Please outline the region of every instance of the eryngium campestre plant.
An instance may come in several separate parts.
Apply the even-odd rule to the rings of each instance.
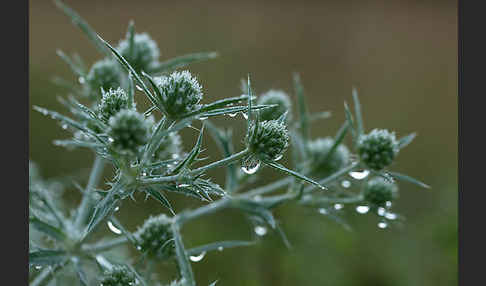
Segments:
[[[361,108],[356,90],[352,90],[354,113],[345,105],[346,119],[334,137],[313,139],[309,124],[328,117],[328,113],[311,114],[305,103],[304,90],[298,75],[294,76],[295,95],[298,106],[294,112],[297,118],[290,124],[287,118],[292,112],[289,98],[284,93],[272,92],[255,99],[249,76],[243,86],[245,95],[225,98],[206,104],[201,104],[202,88],[197,78],[186,71],[174,71],[193,62],[214,58],[215,53],[195,53],[158,63],[159,52],[156,43],[146,34],[135,34],[133,22],[129,27],[126,38],[115,48],[105,41],[73,10],[58,0],[57,4],[89,38],[102,54],[103,60],[95,64],[90,72],[84,71],[85,63],[78,57],[74,61],[60,51],[61,58],[68,63],[78,79],[85,79],[68,86],[71,96],[60,101],[73,113],[71,117],[35,106],[34,109],[59,121],[63,129],[72,132],[72,138],[55,141],[56,145],[71,148],[87,148],[96,155],[86,186],[74,183],[82,192],[81,202],[75,210],[70,209],[59,194],[68,178],[59,181],[43,179],[34,164],[30,162],[29,191],[29,274],[32,285],[65,285],[65,279],[80,280],[83,285],[159,285],[197,286],[191,263],[201,258],[205,252],[252,245],[258,241],[221,241],[195,246],[185,245],[181,230],[189,221],[230,208],[243,212],[255,227],[256,236],[263,236],[271,230],[283,231],[273,216],[273,209],[284,204],[296,203],[314,210],[318,214],[342,221],[341,213],[353,208],[362,214],[372,208],[378,212],[379,228],[392,227],[400,216],[392,212],[392,201],[396,201],[397,187],[391,180],[401,180],[424,187],[429,186],[413,178],[387,169],[395,159],[397,153],[414,139],[415,133],[396,139],[393,132],[375,130],[365,135]],[[127,229],[116,217],[123,201],[140,195],[160,201],[161,209],[136,230]],[[236,113],[243,113],[246,123],[246,138],[240,145],[233,144],[232,133],[211,123],[213,117],[230,115],[225,122],[241,119]],[[167,191],[185,195],[204,203],[194,209],[176,210],[166,195]],[[201,155],[206,146],[202,136],[207,129],[222,152],[222,158],[208,163]],[[271,183],[249,187],[248,183],[259,183],[257,171],[261,165],[280,171],[285,176]],[[171,281],[159,281],[152,265],[159,261],[175,263],[177,271]],[[200,129],[190,152],[182,153],[179,132],[185,128]],[[225,182],[213,182],[206,171],[223,167],[226,174]],[[134,99],[146,95],[151,105],[146,111],[138,110]],[[100,226],[107,226],[117,237],[99,235]],[[102,177],[106,164],[113,167],[115,176]],[[352,134],[352,150],[347,149],[344,142],[348,134]],[[284,166],[279,160],[288,153],[290,161],[289,167]],[[86,90],[99,92],[98,96],[86,96]],[[356,207],[341,208],[346,204]],[[90,100],[86,106],[80,102]],[[157,73],[169,76],[156,77]]]

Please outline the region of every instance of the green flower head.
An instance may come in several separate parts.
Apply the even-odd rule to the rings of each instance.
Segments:
[[[86,78],[87,88],[87,93],[90,98],[97,100],[101,98],[102,94],[102,90],[117,89],[121,84],[121,77],[122,73],[119,64],[113,60],[109,59],[102,59],[104,60],[97,61],[91,68]]]
[[[133,45],[130,49],[130,40],[128,34],[127,34],[126,38],[121,41],[120,42],[117,48],[119,52],[128,62],[134,69],[138,73],[142,71],[149,73],[158,65],[158,61],[160,53],[159,49],[156,42],[146,33],[142,33],[140,34],[134,34]]]
[[[127,266],[121,265],[114,265],[111,270],[106,270],[101,281],[101,286],[135,286],[137,281],[135,275]]]
[[[102,119],[107,123],[111,117],[119,112],[120,110],[128,108],[128,97],[123,89],[119,88],[117,89],[110,89],[106,92],[104,91],[100,102],[98,106],[98,111]]]
[[[201,86],[198,82],[196,78],[191,75],[189,71],[183,71],[181,72],[177,71],[167,76],[157,77],[154,79],[160,91],[162,103],[168,116],[172,118],[180,118],[184,115],[200,108],[199,102],[201,101],[203,95]]]
[[[398,193],[398,188],[396,184],[386,180],[381,177],[374,177],[367,182],[365,186],[364,192],[364,196],[365,200],[371,204],[376,207],[382,207],[386,206],[386,203],[393,201],[397,197]]]
[[[154,255],[160,257],[171,257],[175,254],[174,244],[172,240],[173,236],[171,229],[171,219],[164,214],[154,217],[149,217],[144,223],[142,227],[138,229],[134,235],[137,241],[139,250],[150,255]]]
[[[358,150],[360,158],[365,165],[374,170],[381,170],[392,163],[399,151],[398,144],[394,133],[392,133],[387,130],[374,129],[369,133],[361,136],[358,141]]]
[[[117,150],[123,153],[136,154],[138,153],[139,148],[147,143],[150,135],[150,130],[153,123],[149,120],[145,119],[143,115],[132,109],[125,109],[120,111],[109,119],[109,134],[111,143],[115,150]]]
[[[289,97],[285,92],[278,90],[270,90],[265,93],[258,98],[258,105],[276,105],[278,106],[263,109],[259,111],[259,115],[261,120],[276,120],[287,111],[290,111],[287,115],[287,120],[291,119],[290,118],[291,105],[291,101]]]
[[[276,120],[270,120],[257,123],[252,125],[248,135],[247,133],[246,142],[247,146],[252,154],[263,160],[279,160],[283,155],[289,144],[289,134],[285,124]]]
[[[320,138],[310,142],[308,148],[312,162],[312,168],[315,174],[321,176],[327,176],[332,174],[338,171],[343,168],[347,165],[349,161],[350,153],[348,149],[345,145],[341,144],[340,143],[330,156],[328,154],[334,144],[334,139],[330,137],[325,138]]]

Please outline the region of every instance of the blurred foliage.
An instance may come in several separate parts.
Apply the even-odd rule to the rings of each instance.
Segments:
[[[457,285],[457,37],[456,1],[352,1],[316,2],[245,1],[235,2],[215,1],[208,4],[197,1],[170,2],[156,1],[67,1],[107,40],[113,42],[125,35],[127,21],[134,18],[137,30],[149,32],[161,47],[161,60],[192,52],[216,50],[221,54],[217,60],[192,65],[191,71],[199,76],[208,102],[225,97],[239,95],[240,79],[251,71],[255,93],[260,94],[272,88],[292,92],[291,72],[298,71],[302,77],[311,111],[331,110],[333,117],[313,127],[312,133],[319,137],[334,134],[344,118],[342,100],[351,101],[351,86],[357,85],[368,125],[396,130],[399,137],[415,130],[419,136],[399,157],[399,171],[417,177],[432,186],[432,190],[422,190],[410,184],[400,183],[400,199],[395,208],[407,218],[402,229],[379,230],[371,216],[354,214],[348,209],[352,233],[317,213],[289,206],[277,210],[276,215],[294,248],[288,250],[276,234],[267,234],[257,246],[208,254],[203,261],[193,264],[198,280],[207,284],[219,278],[221,285],[393,285]],[[56,56],[56,49],[79,53],[90,63],[102,57],[50,1],[31,1],[29,46],[30,74],[30,158],[39,164],[44,178],[73,175],[79,183],[85,181],[93,156],[85,149],[68,152],[52,144],[52,140],[66,137],[66,133],[54,122],[32,111],[31,105],[41,105],[52,110],[63,110],[55,98],[64,91],[50,82],[53,76],[69,77],[68,67]],[[251,228],[236,212],[228,211],[226,215],[194,222],[187,228],[188,246],[223,239],[240,239],[251,236]],[[134,211],[144,217],[164,211],[154,200],[145,203],[127,202],[119,216],[132,232],[141,221],[130,220]],[[217,148],[207,133],[202,143],[207,155],[217,158]],[[176,197],[175,209],[197,205],[193,200]],[[245,127],[242,119],[240,124],[235,124],[236,144],[242,141]],[[187,129],[182,135],[182,141],[192,142],[197,133]],[[63,195],[74,200],[80,200],[73,187]],[[276,174],[263,170],[262,178],[272,179]],[[212,171],[211,176],[222,181],[222,172]],[[157,265],[163,274],[168,265]]]

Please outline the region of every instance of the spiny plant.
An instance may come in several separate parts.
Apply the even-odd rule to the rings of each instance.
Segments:
[[[105,41],[74,11],[58,0],[57,5],[101,52],[102,58],[88,69],[79,56],[68,56],[59,50],[59,55],[70,67],[79,81],[73,84],[57,78],[58,83],[69,89],[70,97],[60,100],[71,113],[71,117],[36,106],[36,110],[59,121],[63,129],[72,131],[73,138],[55,141],[56,145],[72,148],[88,148],[96,155],[87,185],[83,187],[76,185],[82,192],[82,200],[74,211],[58,195],[62,183],[43,179],[37,166],[29,162],[29,264],[31,285],[53,285],[57,282],[78,280],[82,285],[167,285],[192,286],[197,285],[190,262],[199,261],[209,251],[253,245],[256,241],[221,241],[190,248],[186,247],[180,231],[189,221],[230,208],[242,211],[253,225],[256,236],[263,236],[271,229],[276,230],[288,244],[284,233],[271,210],[285,203],[295,203],[311,209],[342,223],[339,210],[348,204],[359,213],[375,213],[380,229],[392,226],[404,218],[391,210],[398,193],[397,179],[427,188],[425,184],[408,176],[387,169],[395,163],[398,153],[414,139],[415,133],[397,139],[394,132],[376,129],[365,132],[357,90],[352,90],[354,112],[344,103],[346,118],[334,137],[312,138],[309,126],[317,120],[329,117],[329,112],[309,113],[300,79],[296,73],[293,78],[297,107],[293,111],[297,118],[291,122],[292,102],[288,94],[282,91],[273,90],[256,97],[251,85],[250,76],[242,82],[243,95],[204,103],[203,89],[196,76],[187,71],[175,71],[192,63],[214,58],[217,53],[196,53],[161,61],[158,45],[149,35],[135,33],[133,21],[129,25],[125,38],[115,47]],[[168,211],[148,218],[138,229],[129,232],[115,216],[124,201],[140,193],[157,200]],[[231,129],[222,129],[209,120],[217,116],[233,117],[240,112],[246,119],[246,136],[239,152],[233,144]],[[203,133],[207,129],[222,153],[222,159],[201,165],[208,158],[201,158]],[[202,206],[177,212],[166,196],[166,192],[182,194],[203,202]],[[152,270],[153,262],[173,261],[179,271],[173,281],[160,281]],[[255,182],[262,165],[286,175],[272,183],[248,189],[249,182]],[[194,128],[200,121],[202,126],[190,152],[183,152],[179,132],[185,128]],[[226,177],[223,187],[206,177],[207,170],[225,168]],[[106,188],[99,187],[105,165],[111,165],[115,171]],[[144,111],[139,111],[135,102],[139,92],[145,95],[152,106]],[[103,222],[119,237],[101,238],[95,234]],[[290,148],[291,169],[277,162],[288,153]],[[123,246],[132,247],[139,257],[135,260],[122,250]],[[349,133],[352,138],[352,148],[345,147],[344,140]]]

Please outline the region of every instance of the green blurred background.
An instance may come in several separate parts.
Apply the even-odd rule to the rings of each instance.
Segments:
[[[201,286],[219,278],[219,285],[449,285],[457,284],[457,54],[457,30],[456,1],[214,1],[119,1],[65,1],[76,10],[109,42],[116,43],[123,37],[130,19],[135,20],[137,32],[148,32],[158,42],[162,53],[161,60],[191,52],[216,50],[221,54],[216,60],[192,65],[190,70],[198,75],[205,90],[205,102],[239,94],[240,79],[251,73],[255,90],[260,93],[272,88],[281,88],[292,94],[291,74],[296,71],[301,74],[311,112],[332,110],[332,118],[313,125],[312,132],[314,137],[333,135],[344,120],[343,101],[351,102],[351,85],[359,86],[367,129],[376,127],[394,129],[400,137],[416,130],[419,137],[400,154],[394,169],[420,179],[431,185],[432,190],[423,190],[406,183],[400,183],[400,198],[393,208],[408,218],[403,228],[382,230],[376,227],[377,219],[372,215],[353,215],[351,209],[343,211],[353,228],[351,232],[313,210],[292,206],[283,206],[275,212],[294,248],[287,250],[276,233],[268,233],[256,247],[227,250],[208,254],[202,262],[192,264]],[[75,80],[67,67],[55,54],[57,48],[69,53],[78,52],[89,64],[102,57],[81,32],[49,1],[30,1],[29,59],[30,63],[30,158],[41,166],[43,175],[48,178],[75,174],[77,182],[84,182],[94,156],[86,150],[67,151],[52,144],[52,140],[68,136],[55,122],[32,111],[31,105],[39,105],[66,113],[55,97],[66,93],[51,82],[53,75]],[[216,240],[252,238],[251,226],[238,213],[229,211],[190,223],[184,231],[187,246]],[[126,202],[119,215],[131,231],[149,215],[166,211],[153,201],[146,202]],[[228,117],[215,122],[235,129],[235,145],[240,146],[244,124],[241,116],[235,120]],[[199,202],[172,195],[176,209],[198,206]],[[218,158],[217,148],[207,135],[203,144],[212,159]],[[182,133],[186,150],[193,144],[196,132],[189,130]],[[158,264],[163,279],[173,278],[173,267]],[[259,182],[278,177],[274,171],[263,169]],[[74,190],[68,190],[66,198],[73,201],[79,199]],[[222,182],[222,172],[211,172],[216,181]]]

